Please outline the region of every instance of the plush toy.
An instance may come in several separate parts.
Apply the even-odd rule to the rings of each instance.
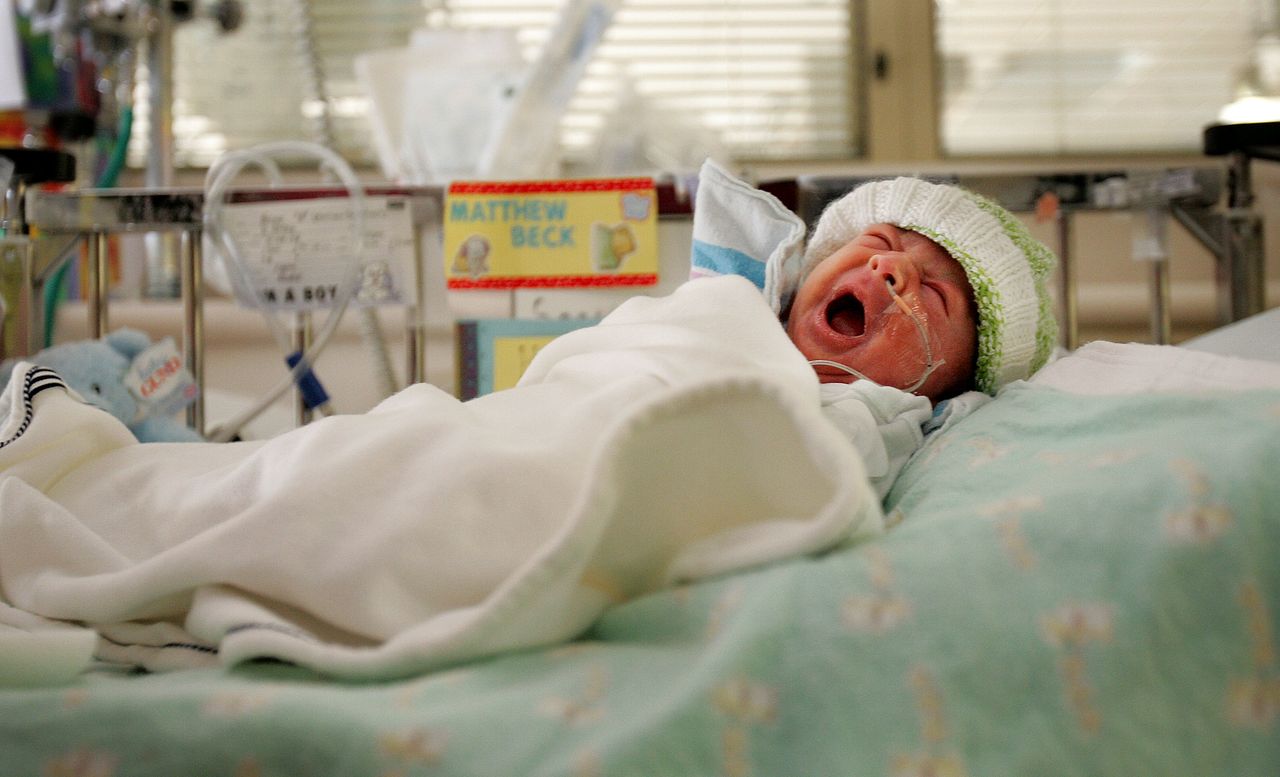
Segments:
[[[0,385],[6,385],[18,360],[26,361],[55,370],[68,385],[89,403],[105,410],[123,422],[141,442],[182,442],[203,440],[199,434],[173,417],[174,401],[151,401],[142,399],[175,371],[176,359],[170,359],[171,364],[144,357],[142,366],[134,363],[153,345],[146,332],[122,327],[99,340],[84,340],[53,346],[33,355],[5,361],[0,367]],[[185,386],[189,393],[195,386]]]

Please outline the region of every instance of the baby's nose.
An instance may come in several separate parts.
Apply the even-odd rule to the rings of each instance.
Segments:
[[[869,262],[869,267],[872,272],[888,283],[896,292],[903,292],[913,274],[913,269],[910,262],[904,256],[893,254],[879,254],[872,257]]]

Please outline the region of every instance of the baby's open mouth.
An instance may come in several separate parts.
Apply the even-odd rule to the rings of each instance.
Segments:
[[[864,307],[860,301],[851,294],[846,293],[839,296],[830,302],[826,311],[826,321],[833,331],[843,336],[852,337],[861,336],[865,331],[866,323]]]

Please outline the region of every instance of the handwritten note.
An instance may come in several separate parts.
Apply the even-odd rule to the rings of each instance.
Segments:
[[[356,285],[353,305],[411,304],[413,287],[414,235],[408,204],[402,196],[365,197],[363,213],[363,245],[356,239],[355,214],[347,198],[323,198],[228,204],[224,209],[224,224],[248,270],[252,299],[241,299],[242,304],[285,310],[325,309]]]

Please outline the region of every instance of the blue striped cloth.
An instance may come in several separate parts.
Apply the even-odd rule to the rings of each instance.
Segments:
[[[747,278],[762,290],[776,314],[782,312],[794,291],[799,279],[803,254],[804,222],[773,196],[738,179],[709,159],[702,165],[695,200],[690,278],[734,274]]]

